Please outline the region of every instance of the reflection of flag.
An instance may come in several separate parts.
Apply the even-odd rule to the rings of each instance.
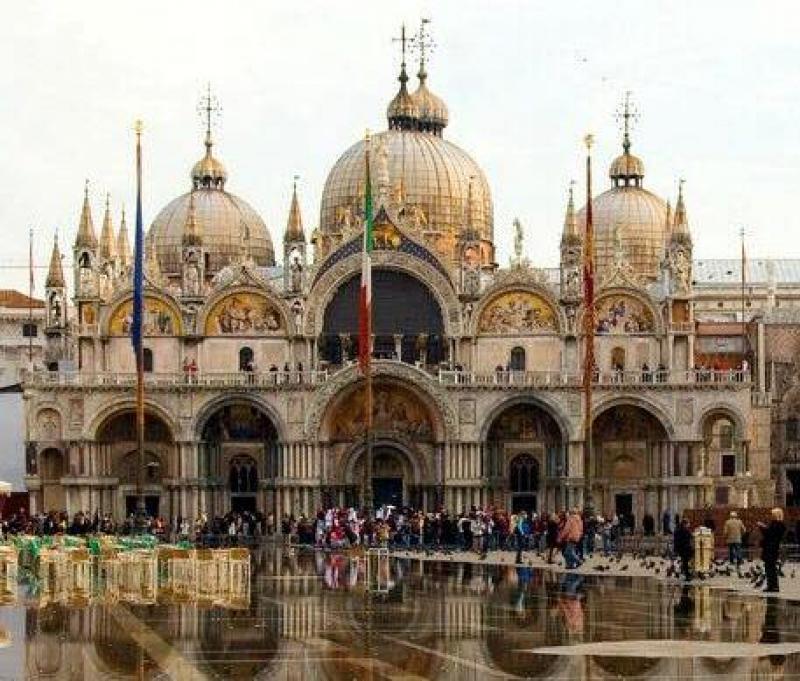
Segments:
[[[373,249],[373,211],[369,161],[369,147],[367,143],[365,159],[364,227],[359,316],[359,364],[361,369],[365,374],[369,369],[370,360],[371,322],[371,253]]]
[[[134,272],[133,283],[134,290],[133,301],[133,317],[131,331],[131,338],[137,362],[137,372],[142,370],[141,363],[142,351],[143,306],[144,242],[142,212],[141,187],[142,170],[141,165],[141,130],[137,127],[136,164],[136,214],[135,237]]]

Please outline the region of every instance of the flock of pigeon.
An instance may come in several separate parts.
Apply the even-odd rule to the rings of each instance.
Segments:
[[[629,555],[616,556],[612,555],[604,557],[590,568],[592,572],[605,573],[613,571],[623,573],[629,571],[632,566],[637,566],[641,571],[659,577],[681,579],[680,561],[666,553],[661,555],[645,554],[635,552]],[[711,562],[709,572],[692,572],[692,580],[704,581],[718,577],[741,579],[742,584],[749,582],[750,588],[759,589],[765,584],[766,575],[761,561],[744,560],[740,565],[733,564],[726,560],[716,559]],[[426,557],[440,557],[444,554],[447,560],[452,560],[453,551],[447,550],[434,551],[426,548],[425,553]],[[780,578],[796,579],[796,569],[792,569],[788,576],[784,571],[783,566],[779,563],[778,572]],[[526,557],[522,564],[533,567],[534,559]],[[546,563],[546,555],[542,552],[536,552],[536,557]],[[486,560],[488,553],[482,553],[477,556],[480,561]],[[558,560],[552,564],[560,568],[564,566],[563,560]]]

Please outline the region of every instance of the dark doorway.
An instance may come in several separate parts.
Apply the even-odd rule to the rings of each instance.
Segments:
[[[620,525],[623,527],[633,528],[635,523],[633,516],[633,495],[629,493],[615,494],[615,511],[620,520]]]
[[[525,510],[529,515],[537,511],[537,498],[535,494],[527,494],[525,495],[515,495],[512,499],[512,512],[517,513]]]
[[[160,496],[155,495],[145,495],[145,507],[147,515],[151,517],[158,517]],[[137,509],[137,501],[138,497],[135,495],[126,495],[126,515],[135,514]]]
[[[526,359],[525,350],[521,347],[516,347],[511,350],[509,364],[509,369],[512,371],[524,371],[526,367]]]
[[[255,513],[256,509],[256,496],[231,496],[231,510],[238,513],[247,512]]]
[[[246,346],[239,349],[239,371],[253,371],[253,363],[254,355],[253,350],[249,347]]]
[[[401,507],[403,502],[403,485],[402,478],[388,477],[373,478],[373,496],[375,506],[390,505],[397,507]]]

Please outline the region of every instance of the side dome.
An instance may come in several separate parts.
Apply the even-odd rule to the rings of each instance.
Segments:
[[[191,176],[193,190],[176,198],[160,211],[150,227],[148,237],[155,246],[157,258],[162,272],[168,276],[179,276],[181,269],[181,250],[191,210],[193,238],[203,245],[207,257],[206,274],[211,276],[239,258],[245,253],[259,266],[271,266],[275,264],[273,244],[267,227],[256,211],[245,201],[224,189],[229,175],[223,164],[212,153],[213,144],[209,122],[204,143],[206,148],[205,155],[192,167]]]
[[[259,215],[246,201],[224,190],[202,187],[177,197],[162,209],[151,225],[149,237],[155,245],[160,266],[165,275],[177,275],[180,271],[182,240],[191,204],[193,200],[194,218],[209,260],[207,270],[212,275],[239,258],[244,249],[258,266],[271,266],[275,264],[274,249],[267,227]]]
[[[661,198],[641,187],[633,186],[616,186],[593,199],[592,204],[595,241],[595,266],[601,279],[609,272],[615,261],[615,251],[620,248],[625,262],[629,263],[637,275],[652,280],[658,278],[659,266],[664,256],[667,236],[667,205]],[[578,224],[585,228],[586,219],[584,206],[577,215]]]
[[[449,258],[457,257],[457,244],[469,221],[482,239],[491,242],[493,238],[493,209],[489,185],[480,166],[461,148],[430,132],[402,129],[391,129],[373,135],[371,143],[371,174],[373,178],[379,177],[377,156],[384,154],[390,194],[408,209],[413,207],[418,216],[415,223],[419,231],[438,234],[436,251]],[[360,229],[359,218],[363,205],[365,166],[365,141],[361,140],[350,147],[336,162],[329,173],[322,194],[320,217],[320,233],[322,237],[341,234],[349,228]]]

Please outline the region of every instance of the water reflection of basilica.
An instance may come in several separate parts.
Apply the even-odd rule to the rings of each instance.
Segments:
[[[159,642],[165,642],[170,655],[179,656],[200,673],[227,678],[293,679],[356,679],[403,675],[454,681],[512,676],[577,679],[733,677],[737,678],[782,678],[800,672],[797,656],[708,658],[537,655],[524,652],[540,647],[627,640],[663,640],[749,643],[785,641],[800,624],[797,607],[789,602],[725,595],[702,586],[683,589],[643,580],[565,576],[537,570],[399,561],[392,565],[393,588],[386,594],[371,594],[364,589],[363,570],[344,558],[332,560],[323,555],[299,556],[280,551],[261,553],[256,560],[253,599],[248,610],[229,611],[172,605],[129,609],[146,624],[144,652],[134,641],[124,619],[109,606],[69,610],[59,607],[26,610],[25,665],[29,678],[149,678],[158,672]]]

